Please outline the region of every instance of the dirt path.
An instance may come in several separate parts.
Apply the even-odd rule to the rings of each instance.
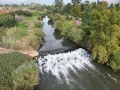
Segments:
[[[14,50],[2,48],[0,46],[0,54],[13,52]]]
[[[20,52],[20,53],[28,55],[32,57],[38,56],[38,52],[34,50],[33,51],[21,50],[15,50],[2,48],[0,46],[0,54],[8,53],[18,51],[16,52]]]

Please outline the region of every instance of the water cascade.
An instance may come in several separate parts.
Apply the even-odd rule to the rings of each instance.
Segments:
[[[84,69],[88,69],[86,68],[89,67],[93,69],[94,69],[94,67],[90,61],[91,61],[90,57],[89,56],[85,50],[80,48],[80,49],[66,53],[63,53],[52,55],[49,54],[49,55],[42,57],[39,58],[39,66],[42,74],[46,74],[47,72],[47,74],[51,73],[53,75],[60,81],[62,81],[61,75],[62,76],[63,76],[68,84],[69,84],[69,81],[73,79],[72,78],[69,73],[71,71],[77,74],[77,71],[76,70]]]

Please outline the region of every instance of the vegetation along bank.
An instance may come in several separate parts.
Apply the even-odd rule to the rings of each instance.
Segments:
[[[91,52],[93,59],[98,61],[99,63],[108,65],[109,66],[113,69],[116,70],[120,70],[120,29],[120,6],[119,2],[118,4],[108,6],[108,4],[106,1],[102,1],[98,3],[95,2],[91,3],[87,2],[83,4],[76,3],[72,5],[70,3],[64,6],[61,6],[64,8],[59,8],[59,10],[58,10],[55,8],[50,12],[54,14],[49,14],[48,16],[54,23],[54,28],[57,30],[61,31],[61,35],[65,36],[64,37],[68,38],[77,44]],[[76,21],[80,20],[80,25],[76,25]],[[57,2],[55,7],[59,7],[58,6],[57,4],[61,5],[58,3]],[[70,7],[72,9],[69,9]],[[68,6],[69,8],[67,8]]]

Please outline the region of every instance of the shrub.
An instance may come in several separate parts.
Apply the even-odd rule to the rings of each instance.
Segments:
[[[38,16],[37,19],[40,20],[41,20],[41,16]]]
[[[48,14],[48,19],[49,17],[52,21],[53,17],[53,14]]]
[[[73,26],[67,25],[62,29],[61,35],[62,35],[67,38],[68,38],[68,35],[72,27]]]
[[[0,27],[10,27],[15,26],[16,22],[15,19],[15,17],[10,14],[4,14],[0,16]]]
[[[34,37],[29,38],[29,44],[32,48],[37,49],[38,46],[39,48],[39,45],[38,38],[34,36]]]
[[[115,70],[120,70],[120,50],[119,50],[115,53],[114,53],[110,59],[110,63],[109,61],[110,64],[110,68],[111,67]]]
[[[11,52],[13,53],[5,54],[0,54],[0,90],[13,90],[12,87],[13,84],[11,83],[13,82],[12,79],[12,74],[13,70],[14,70],[19,66],[23,64],[21,63],[24,63],[26,61],[32,61],[32,58],[30,57],[17,52]]]
[[[46,12],[40,12],[40,16],[43,18],[46,14]]]
[[[16,13],[16,14],[25,16],[30,17],[32,16],[32,13],[27,11],[18,10],[14,12]]]
[[[54,27],[56,29],[60,30],[61,32],[62,28],[63,30],[64,24],[63,22],[58,20],[58,21],[55,22]]]
[[[29,44],[32,48],[36,49],[42,45],[43,44],[43,40],[42,40],[44,36],[44,35],[43,31],[39,29],[35,29],[33,33],[34,33],[34,36],[30,38],[29,39]]]
[[[47,12],[45,13],[49,14],[53,13],[52,10],[45,11]]]
[[[58,20],[61,21],[65,21],[65,17],[60,15],[61,14],[55,14],[52,19],[53,21],[54,22]]]
[[[72,20],[72,16],[68,15],[64,18],[67,20]]]
[[[82,40],[83,40],[85,36],[85,32],[82,30],[78,29],[74,27],[70,30],[70,31],[68,35],[70,39],[71,40],[76,43],[79,44],[80,44]]]
[[[42,23],[44,22],[39,21],[41,22],[35,22],[34,27],[37,28],[42,28],[44,24]]]
[[[35,29],[34,31],[34,35],[38,37],[42,37],[43,39],[44,35],[43,31],[39,29]]]
[[[34,86],[38,84],[39,76],[39,71],[38,66],[34,63],[36,62],[30,61],[32,62],[26,62],[24,63],[15,70],[13,71],[12,75],[14,87],[14,90],[19,89],[26,90],[26,89],[30,90],[34,90]]]

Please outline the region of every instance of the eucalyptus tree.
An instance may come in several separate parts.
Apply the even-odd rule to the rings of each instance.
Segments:
[[[63,0],[55,0],[55,2],[54,2],[56,10],[54,10],[58,13],[60,13],[61,9],[63,5]]]

